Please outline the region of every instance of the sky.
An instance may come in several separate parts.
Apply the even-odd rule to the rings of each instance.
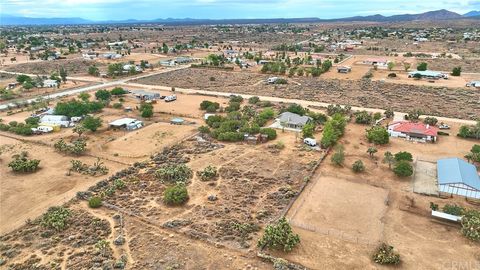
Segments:
[[[79,17],[92,20],[112,20],[139,19],[143,20],[161,18],[186,18],[211,19],[256,18],[288,18],[317,17],[323,19],[371,15],[376,14],[389,15],[411,13],[419,13],[434,10],[445,9],[463,14],[472,10],[480,10],[480,0],[367,0],[237,0],[137,0],[133,1],[121,0],[0,0],[0,14],[5,14],[19,16],[48,18],[55,17]]]

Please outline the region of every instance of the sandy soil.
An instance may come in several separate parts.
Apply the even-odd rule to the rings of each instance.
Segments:
[[[87,156],[77,157],[64,156],[56,152],[51,147],[23,143],[17,140],[12,139],[1,136],[1,146],[11,148],[10,150],[2,154],[0,162],[0,173],[2,176],[0,182],[0,218],[2,221],[0,225],[0,234],[4,234],[9,231],[22,225],[28,219],[33,219],[45,211],[48,207],[61,204],[67,201],[74,196],[77,191],[85,189],[106,176],[92,177],[73,173],[69,176],[65,176],[70,166],[70,160],[74,159],[78,159],[87,164],[93,164],[97,158]],[[28,151],[31,158],[41,159],[40,170],[30,175],[19,174],[13,173],[7,165],[11,160],[10,156],[21,151]],[[109,170],[110,175],[122,168],[121,164],[108,161],[104,161]]]

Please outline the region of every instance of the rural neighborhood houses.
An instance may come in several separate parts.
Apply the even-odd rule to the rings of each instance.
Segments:
[[[445,193],[453,195],[457,195],[473,199],[480,199],[480,178],[474,165],[458,158],[448,158],[444,159],[437,160],[437,169],[438,185],[440,193]]]
[[[388,132],[391,137],[395,137],[404,138],[408,140],[419,142],[435,142],[437,139],[439,129],[437,127],[428,125],[429,124],[424,124],[419,122],[401,121],[396,121],[398,122],[393,122],[388,125]]]

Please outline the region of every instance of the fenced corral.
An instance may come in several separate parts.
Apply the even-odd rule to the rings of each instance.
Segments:
[[[384,224],[382,220],[386,212],[389,201],[389,194],[388,190],[363,183],[354,182],[329,176],[319,176],[310,188],[303,193],[290,210],[287,216],[292,226],[320,234],[333,237],[350,242],[359,244],[375,246],[383,240],[384,236]]]
[[[435,162],[423,159],[416,159],[413,164],[415,169],[412,177],[413,181],[413,190],[415,193],[427,195],[432,196],[439,196],[437,181],[437,168]]]

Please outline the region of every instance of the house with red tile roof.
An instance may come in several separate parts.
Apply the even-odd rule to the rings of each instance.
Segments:
[[[426,124],[419,122],[401,121],[397,121],[389,124],[387,130],[390,136],[393,137],[406,138],[404,139],[414,141],[421,142],[434,142],[437,140],[438,134],[439,129],[437,127]]]

